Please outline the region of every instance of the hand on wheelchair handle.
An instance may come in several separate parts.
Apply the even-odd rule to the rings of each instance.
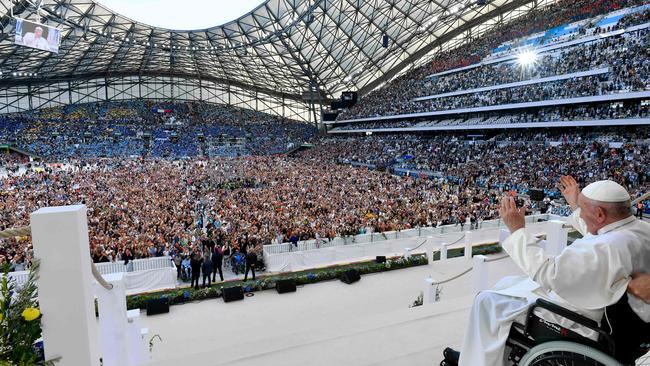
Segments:
[[[645,302],[650,304],[650,274],[636,273],[632,275],[632,281],[628,285],[628,291],[633,295],[639,298]]]

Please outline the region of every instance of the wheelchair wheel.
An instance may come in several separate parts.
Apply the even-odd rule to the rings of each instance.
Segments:
[[[611,357],[593,348],[577,343],[562,341],[555,341],[540,344],[534,347],[527,352],[519,363],[519,366],[622,366],[620,363]]]

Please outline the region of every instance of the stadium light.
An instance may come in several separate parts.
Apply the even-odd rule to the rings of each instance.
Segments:
[[[535,64],[537,60],[537,53],[532,50],[527,50],[522,52],[517,55],[517,62],[520,66],[527,67],[531,66]]]

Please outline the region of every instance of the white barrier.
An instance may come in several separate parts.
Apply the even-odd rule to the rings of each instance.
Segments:
[[[118,273],[124,273],[125,290],[128,295],[165,289],[175,288],[177,283],[177,271],[170,257],[160,257],[140,259],[133,260],[133,271],[127,272],[127,267],[123,261],[99,263],[95,265],[103,276]],[[16,285],[21,286],[26,283],[29,275],[28,271],[9,272],[9,277],[15,281]]]
[[[444,249],[470,247],[465,251],[467,259],[471,259],[471,246],[479,244],[475,240],[479,234],[472,234],[479,231],[482,238],[490,237],[495,242],[500,236],[500,228],[502,224],[500,220],[484,221],[479,230],[463,232],[460,225],[456,226],[451,225],[434,228],[433,227],[360,235],[355,237],[337,238],[316,248],[315,241],[300,242],[297,247],[289,243],[274,245],[265,245],[263,253],[266,267],[268,272],[281,272],[294,271],[373,258],[378,255],[409,255],[410,249],[414,252],[424,252],[429,253],[443,243],[447,243]],[[525,218],[531,227],[544,228],[544,223],[535,223],[539,219],[554,219],[560,217],[553,215],[532,215]]]
[[[10,279],[14,280],[17,285],[20,286],[27,282],[29,275],[29,271],[19,271],[15,272],[11,272],[8,274]]]
[[[103,276],[105,280],[113,285],[112,289],[108,290],[97,284],[95,288],[99,313],[100,336],[102,356],[102,366],[131,366],[128,352],[115,352],[118,350],[128,350],[127,317],[126,318],[127,311],[125,297],[125,282],[123,273],[115,273]]]
[[[123,273],[124,277],[126,292],[127,295],[154,291],[166,289],[172,289],[176,287],[177,283],[177,273],[176,269],[167,267],[169,268],[163,268]]]
[[[473,230],[467,230],[467,225],[463,226],[459,225],[447,225],[436,227],[421,227],[398,231],[393,231],[363,234],[354,236],[340,237],[336,237],[329,241],[326,239],[321,239],[321,243],[317,244],[315,239],[298,242],[297,246],[288,243],[264,245],[264,251],[265,255],[305,251],[348,245],[383,242],[392,240],[444,235],[452,233],[460,234],[466,231],[470,232],[478,230],[493,229],[504,227],[503,223],[499,219],[480,222],[480,227]],[[561,216],[549,214],[543,214],[539,215],[531,215],[526,217],[526,223],[535,223],[538,219],[547,220],[561,220]]]
[[[396,254],[401,255],[409,251],[407,249],[412,248],[413,252],[426,251],[426,248],[420,246],[427,240],[423,238],[412,238],[370,243],[335,246],[311,250],[298,251],[283,253],[271,254],[265,250],[264,253],[264,259],[267,271],[272,272],[280,272],[295,271],[329,265],[337,263],[356,261],[367,258],[373,258],[377,256],[384,255],[388,256]]]
[[[472,269],[473,281],[473,294],[475,295],[484,290],[487,289],[488,277],[488,268],[486,264],[487,257],[483,255],[477,255],[472,258],[472,262],[473,266]]]
[[[468,241],[466,235],[465,248],[465,258],[471,258],[472,265],[463,271],[444,280],[434,279],[429,276],[424,281],[424,303],[429,304],[440,301],[440,285],[452,282],[472,271],[472,286],[473,294],[477,294],[481,291],[488,290],[489,267],[489,263],[498,261],[510,257],[506,254],[498,257],[489,258],[483,255],[467,256],[468,250],[467,244],[472,242],[470,238]],[[546,236],[546,240],[542,241],[542,245],[545,249],[545,253],[552,256],[557,256],[567,247],[568,237],[568,232],[564,227],[564,222],[560,220],[552,220],[535,225],[538,229],[542,229]],[[441,262],[447,262],[447,243],[441,243],[440,256]],[[498,235],[500,245],[510,234],[508,229],[500,229]],[[453,268],[458,269],[463,265]]]
[[[132,260],[132,267],[125,265],[124,261],[108,262],[97,263],[96,266],[101,274],[119,273],[128,272],[131,267],[131,271],[142,271],[167,268],[175,268],[175,267],[170,256],[166,256],[162,257],[158,257]]]

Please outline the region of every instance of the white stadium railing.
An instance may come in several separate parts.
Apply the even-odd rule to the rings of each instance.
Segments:
[[[105,275],[113,273],[138,272],[170,268],[176,269],[170,256],[166,256],[164,257],[160,257],[140,259],[136,259],[132,261],[132,265],[125,265],[123,261],[110,262],[96,263],[96,267],[102,275]],[[16,272],[10,272],[9,277],[16,281],[16,285],[21,286],[27,281],[29,273],[28,271],[18,271]]]
[[[327,239],[321,239],[321,243],[317,244],[315,239],[304,241],[299,241],[296,247],[290,243],[264,245],[264,253],[268,255],[304,251],[355,244],[378,243],[384,242],[388,240],[403,239],[422,237],[452,233],[460,233],[468,231],[472,231],[468,222],[464,226],[458,225],[445,225],[437,227],[422,227],[405,230],[372,233],[353,236],[336,237],[330,241]],[[488,220],[480,223],[479,227],[473,230],[478,230],[505,227],[500,220]],[[540,215],[531,215],[526,217],[526,222],[531,223],[535,222],[539,219],[547,220],[560,219],[560,216],[549,214],[542,214]]]
[[[125,265],[123,261],[97,263],[96,265],[101,274],[142,271],[147,270],[167,268],[169,267],[174,268],[175,267],[170,256],[163,257],[159,257],[140,259],[136,259],[132,261],[133,265]]]

